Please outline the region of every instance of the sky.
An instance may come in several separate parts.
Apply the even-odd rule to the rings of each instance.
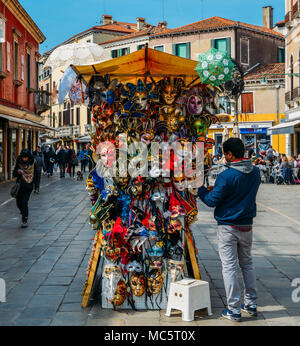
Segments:
[[[22,5],[39,27],[47,39],[44,43],[40,45],[40,52],[44,53],[74,35],[95,25],[99,25],[103,14],[112,15],[114,20],[126,22],[136,23],[136,17],[144,17],[148,23],[156,25],[163,20],[166,20],[169,28],[174,28],[202,20],[209,17],[216,16],[262,26],[262,6],[272,6],[274,9],[274,24],[284,19],[285,11],[285,0],[41,0],[19,0]]]

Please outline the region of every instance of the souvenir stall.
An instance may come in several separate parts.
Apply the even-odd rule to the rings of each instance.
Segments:
[[[198,173],[197,177],[187,173],[185,165],[188,161],[194,169],[197,160],[202,158],[204,148],[210,148],[215,144],[205,136],[210,125],[217,122],[219,85],[227,79],[231,72],[230,59],[221,53],[218,68],[214,70],[208,63],[196,62],[146,48],[129,55],[94,65],[86,66],[71,66],[80,81],[86,85],[89,98],[89,106],[93,116],[92,148],[95,167],[89,174],[86,183],[91,202],[90,223],[96,233],[83,290],[83,308],[87,305],[96,284],[101,293],[101,304],[102,308],[162,309],[166,308],[170,283],[185,277],[200,279],[196,248],[191,226],[196,221],[198,212],[195,197],[202,176]],[[201,73],[208,67],[207,81],[195,71],[200,66]],[[162,149],[157,157],[152,151],[154,142]],[[182,150],[167,150],[175,142]],[[191,151],[186,150],[185,143],[192,143]]]

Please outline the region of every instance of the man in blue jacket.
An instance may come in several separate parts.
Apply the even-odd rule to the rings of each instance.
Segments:
[[[219,175],[211,192],[203,186],[198,190],[198,195],[205,204],[210,207],[215,207],[214,216],[218,223],[218,236],[219,254],[222,264],[222,271],[228,306],[222,313],[222,317],[237,321],[241,321],[241,310],[252,316],[257,316],[257,296],[255,271],[251,255],[252,239],[252,231],[253,219],[256,215],[256,197],[261,180],[259,169],[253,166],[251,160],[244,159],[245,149],[242,141],[238,138],[231,138],[223,143],[223,150],[226,161],[226,170]],[[244,299],[244,304],[241,305],[241,296],[237,272],[238,263],[242,271],[245,286]]]

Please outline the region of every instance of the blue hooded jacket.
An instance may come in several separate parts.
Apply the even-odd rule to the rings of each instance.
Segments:
[[[259,169],[253,166],[251,160],[243,160],[245,159],[227,164],[228,168],[219,175],[214,185],[214,189],[210,192],[203,186],[198,190],[198,195],[205,204],[210,207],[215,207],[214,216],[218,223],[218,225],[235,225],[240,226],[253,224],[253,219],[256,215],[256,196],[261,182]]]

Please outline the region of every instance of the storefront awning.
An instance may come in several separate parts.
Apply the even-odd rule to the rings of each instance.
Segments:
[[[49,128],[45,125],[32,121],[30,121],[26,119],[17,118],[12,116],[1,114],[0,113],[0,118],[2,118],[8,120],[9,126],[9,127],[18,128],[22,128],[31,130],[34,129],[44,130],[48,130],[51,128]]]
[[[289,122],[285,122],[277,125],[268,129],[268,135],[272,135],[287,134],[294,134],[295,132],[295,126],[299,125],[300,123],[300,119],[298,120],[291,121]]]

